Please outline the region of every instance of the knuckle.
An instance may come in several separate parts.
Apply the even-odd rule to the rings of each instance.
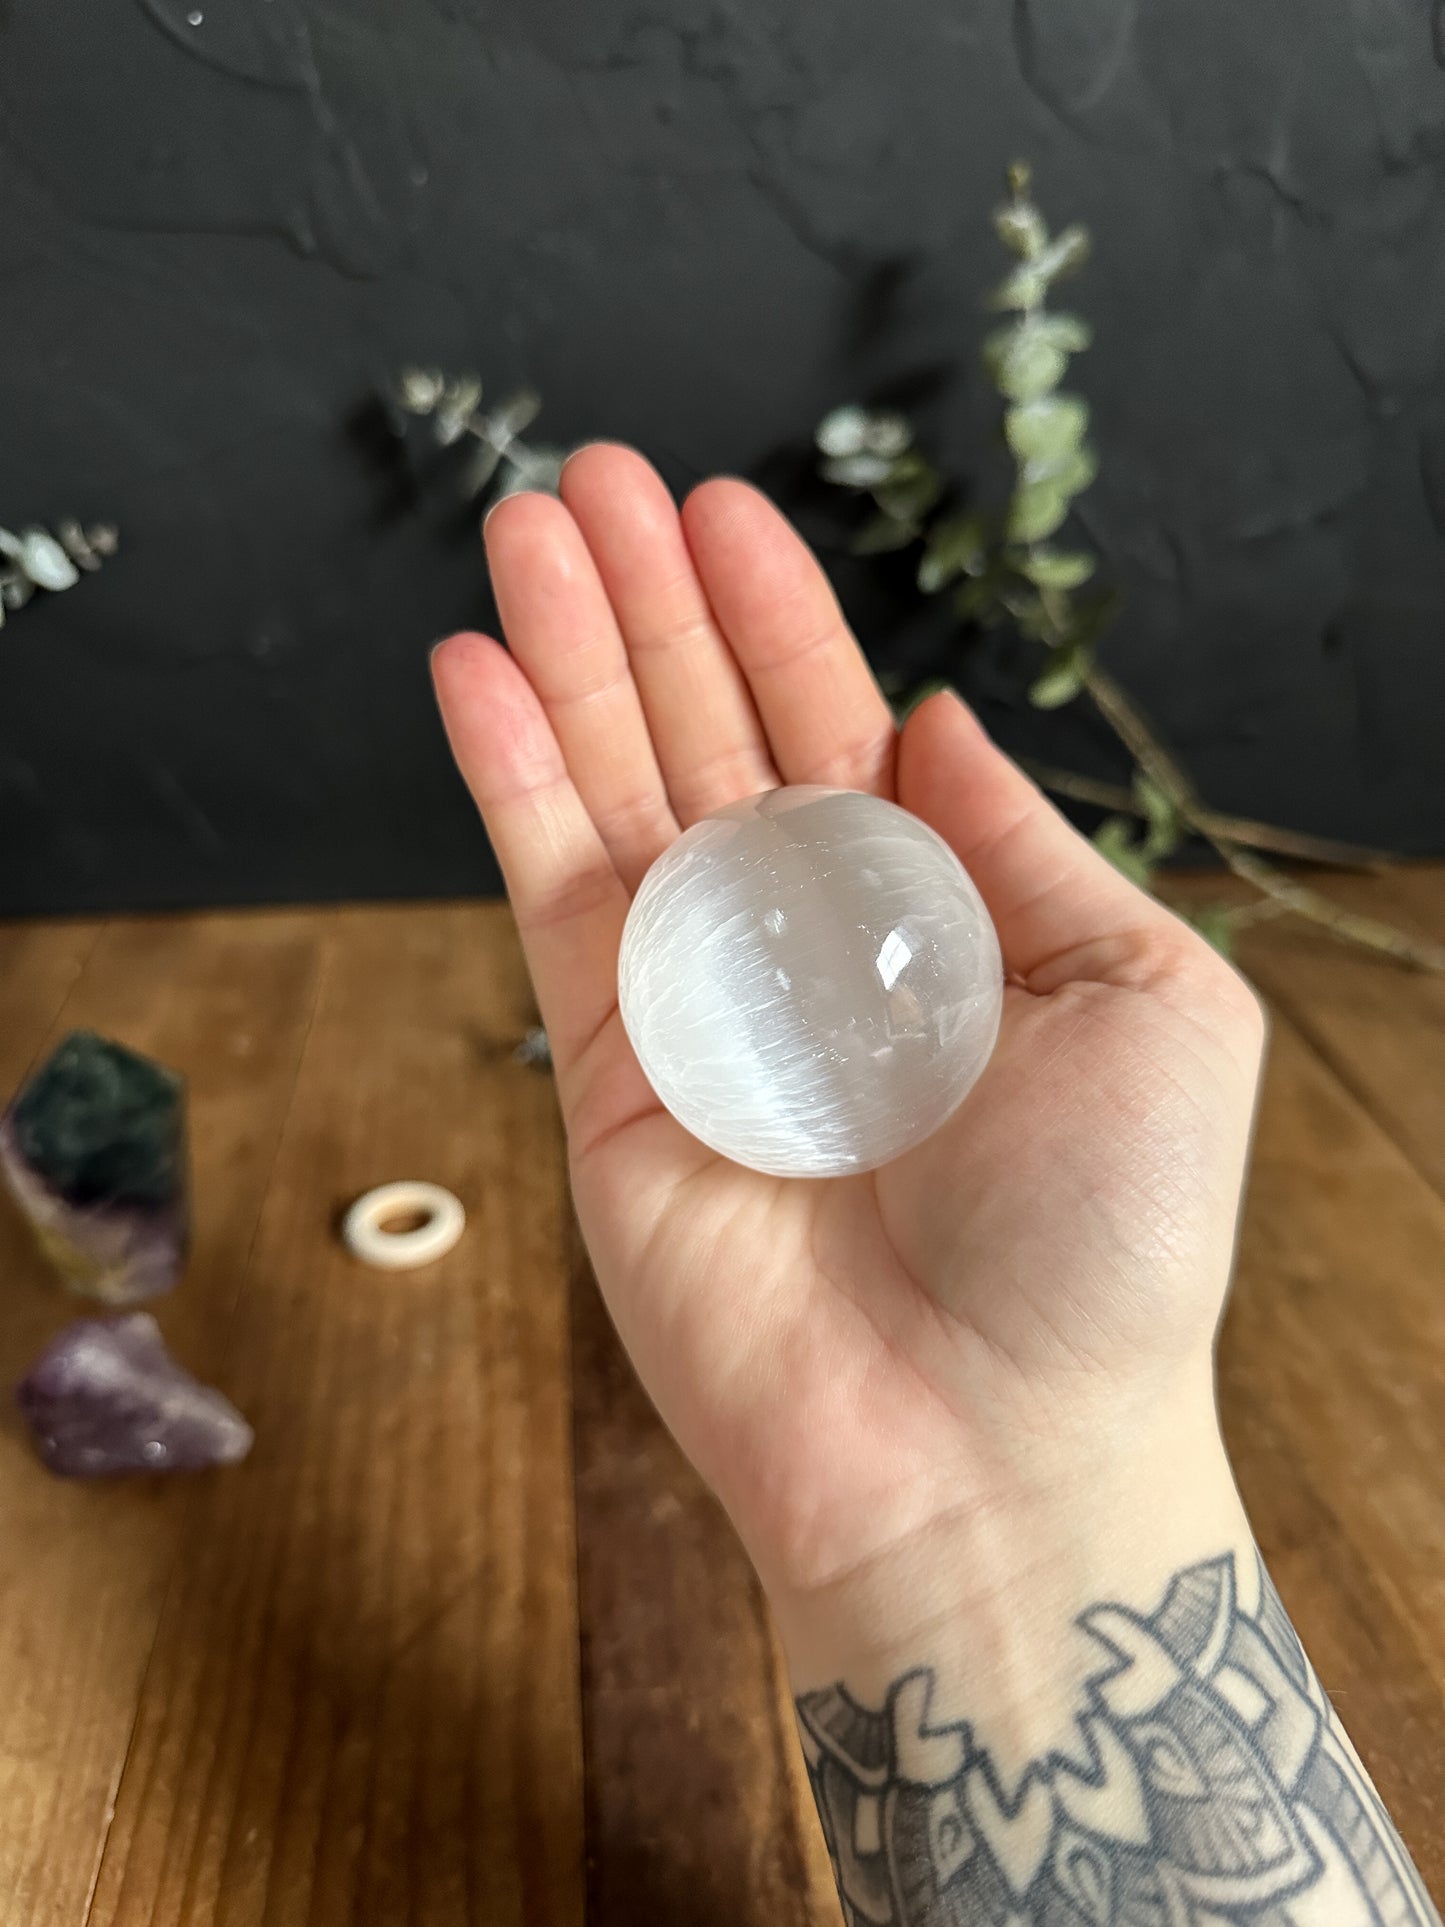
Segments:
[[[828,751],[824,756],[810,763],[802,780],[812,784],[872,788],[886,786],[890,780],[896,749],[896,731],[891,728],[875,729]]]
[[[536,889],[517,905],[518,922],[528,930],[548,929],[587,915],[605,906],[619,889],[618,879],[610,864],[595,862],[571,871]]]
[[[684,771],[680,771],[669,781],[669,789],[679,821],[686,825],[727,804],[777,786],[777,779],[760,752],[750,746],[740,746],[715,755]]]
[[[629,635],[629,652],[634,655],[659,655],[689,651],[701,645],[713,645],[717,639],[710,617],[702,610],[690,606],[669,610],[645,630],[640,628],[635,635]]]

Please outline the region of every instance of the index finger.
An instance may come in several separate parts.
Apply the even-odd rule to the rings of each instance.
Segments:
[[[459,633],[433,652],[432,671],[445,727],[456,760],[480,811],[507,885],[559,1077],[566,1074],[616,1010],[617,960],[629,898],[578,793],[540,700],[517,663],[490,637]]]

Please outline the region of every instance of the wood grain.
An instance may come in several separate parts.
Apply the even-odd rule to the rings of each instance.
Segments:
[[[8,1101],[8,1095],[31,1065],[70,994],[100,936],[102,926],[96,922],[60,921],[40,923],[0,923],[0,1102]]]
[[[729,1525],[658,1423],[618,1345],[574,1239],[550,1080],[509,1057],[532,1009],[509,918],[501,907],[443,906],[0,926],[0,1075],[8,1089],[61,1029],[86,1021],[182,1067],[191,1080],[198,1241],[185,1285],[158,1308],[176,1353],[234,1395],[258,1427],[246,1466],[193,1481],[74,1488],[41,1473],[12,1426],[0,1435],[0,1921],[27,1927],[674,1927],[835,1927],[836,1907],[791,1728],[787,1684],[757,1588]],[[1295,931],[1252,934],[1245,958],[1275,1010],[1271,1059],[1221,1366],[1221,1401],[1245,1496],[1286,1601],[1429,1881],[1445,1883],[1445,988]],[[350,1262],[333,1234],[340,1207],[370,1184],[409,1174],[456,1189],[471,1213],[464,1243],[428,1271],[384,1276]],[[51,1286],[14,1213],[0,1207],[0,1368],[12,1375],[75,1308]],[[1445,937],[1445,871],[1338,881],[1349,901]]]
[[[501,908],[354,911],[317,919],[324,955],[320,994],[232,1340],[228,1380],[257,1427],[257,1452],[192,1511],[183,1561],[158,1631],[91,1915],[95,1927],[426,1922],[573,1923],[581,1920],[581,1796],[561,1150],[549,1081],[511,1062],[504,1041],[520,1033],[529,1001],[509,918]],[[422,1176],[453,1188],[470,1211],[469,1231],[449,1257],[417,1273],[371,1273],[346,1255],[333,1233],[338,1209],[363,1188],[399,1176]]]
[[[1397,967],[1290,920],[1253,929],[1241,945],[1241,964],[1272,1007],[1274,1032],[1247,1205],[1238,1280],[1221,1347],[1221,1395],[1227,1434],[1260,1540],[1306,1645],[1430,1884],[1445,1886],[1445,1246],[1445,979]],[[1330,874],[1319,885],[1345,906],[1445,939],[1445,875],[1438,866],[1405,866],[1374,876]],[[1229,878],[1171,879],[1170,894],[1178,900],[1250,900]]]
[[[1285,1018],[1276,1018],[1245,1216],[1238,1277],[1221,1347],[1221,1396],[1226,1432],[1262,1547],[1299,1631],[1427,1879],[1445,1886],[1445,1289],[1445,1205]]]
[[[10,1927],[74,1927],[83,1917],[134,1720],[141,1680],[190,1508],[207,1503],[211,1480],[93,1488],[55,1481],[34,1462],[15,1425],[8,1421],[0,1446],[0,1844],[0,1915]],[[76,1024],[90,1025],[182,1069],[188,1079],[197,1216],[193,1254],[184,1289],[155,1308],[179,1358],[225,1382],[226,1335],[294,1081],[314,989],[316,945],[305,924],[294,919],[198,918],[117,923],[96,943],[72,926],[38,927],[25,951],[24,995],[52,1038]],[[56,1287],[7,1197],[0,1202],[0,1371],[8,1385],[64,1322],[88,1308]],[[48,1039],[0,1028],[9,1057],[31,1059]],[[15,981],[6,973],[0,997],[9,1016]]]
[[[573,1288],[579,1577],[583,1617],[582,1693],[587,1752],[588,1927],[836,1927],[838,1904],[796,1741],[781,1658],[757,1582],[722,1510],[687,1464],[638,1384],[580,1253]]]
[[[1404,969],[1292,919],[1256,927],[1241,940],[1241,965],[1278,1011],[1286,1015],[1338,1078],[1403,1149],[1420,1172],[1445,1196],[1445,976]],[[1377,876],[1328,874],[1317,886],[1346,908],[1386,919],[1418,935],[1445,942],[1445,892],[1439,867],[1401,865]],[[1199,877],[1170,881],[1169,894],[1177,900],[1249,901],[1251,893],[1227,879]]]

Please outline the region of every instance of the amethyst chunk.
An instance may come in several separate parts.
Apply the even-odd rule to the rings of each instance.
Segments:
[[[189,1232],[184,1085],[171,1069],[83,1029],[68,1035],[21,1089],[0,1121],[0,1171],[33,1227],[42,1251],[74,1292],[112,1304],[125,1305],[165,1292],[178,1282],[186,1256]]]
[[[113,1319],[80,1321],[67,1328],[42,1352],[15,1393],[42,1462],[60,1476],[93,1477],[141,1471],[187,1470],[240,1461],[254,1442],[251,1428],[228,1400],[187,1373],[168,1354],[158,1325],[149,1314],[137,1312]]]

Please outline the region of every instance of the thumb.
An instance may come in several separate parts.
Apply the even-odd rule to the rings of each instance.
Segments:
[[[1129,983],[1155,973],[1168,952],[1199,941],[1159,903],[1131,883],[1060,814],[1016,764],[993,744],[974,715],[953,690],[944,690],[918,705],[904,726],[897,756],[898,801],[943,836],[969,871],[994,919],[1007,972],[1040,994],[1079,978]]]

